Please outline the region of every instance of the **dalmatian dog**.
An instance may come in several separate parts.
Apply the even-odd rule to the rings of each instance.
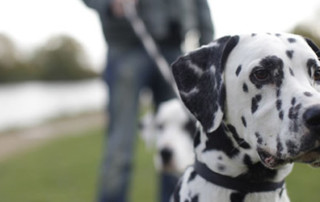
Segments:
[[[284,180],[291,171],[294,162],[306,163],[316,167],[320,165],[320,64],[317,57],[318,49],[311,41],[296,35],[284,34],[254,34],[223,37],[186,55],[179,58],[172,66],[173,74],[182,100],[190,112],[194,115],[201,125],[194,140],[194,146],[196,158],[194,165],[187,169],[177,186],[172,199],[176,202],[289,202]]]
[[[161,104],[160,105],[155,115],[147,114],[143,119],[141,126],[142,137],[150,148],[153,144],[156,150],[154,158],[155,166],[158,172],[165,172],[180,177],[186,168],[194,163],[193,140],[196,130],[196,121],[186,109],[179,99],[172,99]]]

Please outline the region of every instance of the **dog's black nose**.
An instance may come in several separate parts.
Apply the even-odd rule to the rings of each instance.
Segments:
[[[311,107],[306,110],[303,115],[303,118],[305,122],[307,128],[311,130],[313,132],[320,132],[320,105],[316,105],[316,106]]]
[[[172,156],[172,154],[173,154],[171,149],[167,148],[165,148],[161,150],[160,153],[161,158],[164,165],[169,164],[171,160]]]

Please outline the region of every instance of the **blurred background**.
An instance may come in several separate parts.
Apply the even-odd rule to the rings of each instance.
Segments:
[[[100,157],[102,137],[106,120],[103,114],[108,101],[108,89],[100,78],[105,62],[105,58],[108,48],[105,43],[97,14],[88,8],[79,0],[12,0],[8,1],[0,0],[0,202],[34,201],[94,201],[96,182]],[[208,0],[210,5],[217,38],[226,35],[256,32],[290,32],[306,36],[320,45],[320,2],[316,0],[294,1],[284,0],[280,1],[276,0],[261,1],[249,0],[236,1],[226,0]],[[138,153],[133,186],[136,187],[131,195],[135,202],[155,201],[156,179],[150,153],[146,153],[143,143],[139,142]],[[319,187],[320,171],[299,164],[288,181],[289,193],[293,201],[320,201]],[[146,181],[145,186],[139,189],[140,180]]]

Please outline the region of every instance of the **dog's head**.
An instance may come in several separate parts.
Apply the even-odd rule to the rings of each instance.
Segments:
[[[270,168],[274,168],[280,165],[295,161],[305,162],[317,166],[320,160],[320,65],[316,53],[318,49],[312,42],[297,35],[285,34],[251,34],[253,35],[231,36],[223,37],[180,58],[172,65],[173,72],[182,100],[190,111],[200,122],[208,137],[216,130],[228,131],[233,137],[234,147],[246,150],[254,150],[257,158],[265,165]]]
[[[159,107],[155,115],[146,119],[142,126],[142,133],[145,139],[153,141],[156,147],[155,162],[156,167],[159,171],[168,172],[174,174],[181,174],[187,166],[191,165],[194,161],[193,142],[193,137],[196,131],[196,122],[178,99],[174,99],[163,103]]]

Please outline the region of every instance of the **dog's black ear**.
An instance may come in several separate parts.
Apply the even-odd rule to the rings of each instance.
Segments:
[[[312,49],[316,54],[318,57],[319,59],[320,57],[320,50],[318,46],[311,40],[307,38],[305,38],[305,39],[307,43]]]
[[[224,65],[231,50],[235,47],[239,40],[238,36],[227,36],[217,40],[206,46],[204,46],[180,58],[175,62],[173,63],[172,68],[173,74],[182,100],[191,113],[198,119],[207,132],[211,132],[217,129],[223,118],[223,114],[225,98],[225,87],[223,77]]]

